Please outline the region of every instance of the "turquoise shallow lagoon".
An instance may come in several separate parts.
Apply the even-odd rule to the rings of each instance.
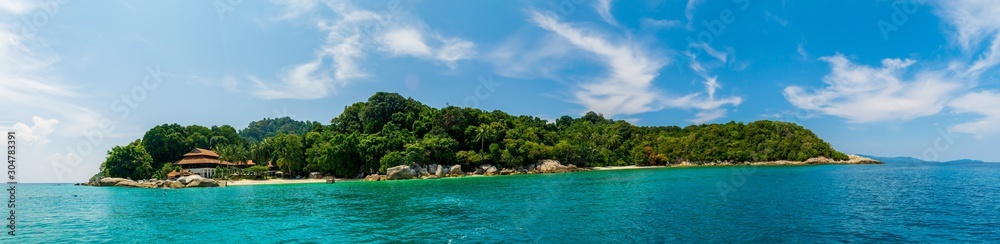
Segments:
[[[539,242],[550,243],[633,242],[927,242],[975,242],[1000,240],[1000,164],[890,164],[880,165],[775,166],[682,168],[600,171],[557,174],[379,182],[344,182],[333,184],[268,185],[197,189],[139,189],[84,187],[67,184],[18,184],[17,236],[0,238],[5,243],[97,242],[138,243],[218,242],[227,243],[430,242]]]

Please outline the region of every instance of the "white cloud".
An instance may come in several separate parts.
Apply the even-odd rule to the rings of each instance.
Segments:
[[[651,82],[658,74],[658,70],[666,64],[661,61],[645,56],[645,52],[635,49],[635,45],[615,45],[593,33],[574,28],[567,24],[558,21],[555,17],[541,13],[533,12],[532,21],[542,28],[550,31],[564,38],[577,47],[597,55],[601,59],[605,60],[610,72],[608,76],[589,83],[581,84],[579,90],[574,93],[575,99],[589,109],[603,114],[612,117],[618,114],[634,114],[660,109],[656,106],[663,97],[651,87]]]
[[[720,118],[725,116],[727,110],[721,109],[715,109],[713,110],[707,110],[697,112],[694,119],[688,120],[695,124],[701,124],[709,122]]]
[[[83,135],[91,129],[99,128],[100,115],[94,111],[81,105],[78,100],[83,96],[76,87],[63,84],[60,77],[52,70],[52,66],[61,60],[60,56],[51,49],[44,40],[31,31],[20,18],[32,13],[49,13],[47,12],[34,12],[45,10],[31,1],[6,1],[0,5],[0,40],[0,107],[6,109],[0,116],[5,116],[3,120],[14,121],[38,114],[63,121],[65,125],[59,133],[69,135]],[[58,6],[48,6],[47,8],[58,8]]]
[[[797,45],[796,52],[804,59],[809,59],[809,55],[807,51],[805,50],[804,46],[805,45],[800,43],[800,44]]]
[[[937,2],[939,8],[937,13],[942,19],[954,27],[957,35],[954,40],[964,49],[971,49],[977,46],[982,41],[1000,32],[1000,3],[990,0],[954,0],[952,1],[943,1]]]
[[[532,40],[526,36],[515,34],[505,40],[496,48],[486,55],[488,61],[493,64],[494,72],[502,76],[521,79],[539,79],[560,80],[564,78],[557,72],[563,69],[566,64],[572,61],[574,57],[580,55],[577,49],[574,49],[572,44],[561,37],[549,36],[542,36],[537,40]]]
[[[382,45],[382,49],[394,55],[407,55],[424,59],[441,61],[454,70],[456,61],[470,58],[474,52],[475,45],[471,42],[458,38],[446,38],[439,36],[433,36],[432,40],[440,47],[434,48],[428,45],[428,38],[425,37],[423,32],[413,27],[400,27],[402,28],[392,29],[379,37],[379,41]]]
[[[475,54],[475,44],[462,38],[446,36],[430,30],[421,20],[397,9],[391,9],[381,12],[358,9],[345,2],[326,2],[323,6],[310,1],[275,1],[284,7],[284,13],[279,19],[283,20],[299,18],[324,7],[334,12],[334,17],[325,17],[321,14],[316,14],[318,19],[317,28],[327,34],[324,44],[316,51],[315,58],[307,62],[288,67],[278,74],[278,82],[268,82],[256,77],[248,77],[257,86],[253,94],[264,99],[290,98],[299,99],[314,99],[326,97],[328,93],[353,81],[369,77],[368,72],[360,62],[370,54],[377,53],[393,56],[410,56],[442,64],[454,70],[458,61],[472,58]]]
[[[939,113],[945,105],[949,98],[962,89],[963,83],[944,78],[942,74],[934,72],[919,72],[910,80],[906,80],[903,76],[905,69],[913,64],[914,60],[886,59],[882,61],[883,68],[875,68],[863,65],[854,64],[842,55],[838,54],[833,56],[819,58],[831,64],[832,72],[823,78],[826,87],[810,91],[805,88],[797,86],[789,86],[784,89],[784,95],[788,101],[798,108],[809,111],[844,118],[853,123],[861,123],[883,121],[905,121]]]
[[[384,47],[394,55],[430,56],[432,51],[425,43],[421,33],[413,28],[400,28],[385,33],[380,39],[383,43]]]
[[[619,26],[618,22],[616,21],[611,13],[611,4],[612,0],[597,0],[595,8],[604,21],[613,26]]]
[[[699,3],[703,1],[704,0],[688,0],[688,1],[685,7],[685,16],[687,19],[687,29],[691,29],[693,24],[694,12],[696,7]]]
[[[279,5],[283,7],[283,14],[277,18],[280,19],[289,19],[299,17],[305,14],[313,11],[320,3],[320,1],[314,0],[272,0],[269,2]]]
[[[713,48],[708,44],[704,42],[690,42],[688,47],[694,47],[699,48],[705,51],[705,53],[712,57],[713,57],[724,63],[727,62],[729,54],[723,51],[719,51]],[[689,57],[694,57],[693,54],[688,54]]]
[[[946,22],[953,27],[956,35],[952,39],[967,52],[978,51],[981,42],[990,42],[985,51],[965,71],[964,75],[975,78],[984,72],[1000,64],[1000,2],[987,0],[957,0],[937,2],[939,7],[937,14]]]
[[[459,38],[450,38],[444,39],[442,38],[438,40],[442,43],[440,48],[438,48],[437,53],[434,57],[437,60],[443,62],[453,69],[456,67],[456,62],[460,60],[469,59],[475,54],[475,45],[473,42],[464,40]]]
[[[38,116],[33,116],[32,121],[33,125],[30,126],[20,122],[13,125],[11,129],[17,133],[19,139],[23,140],[29,143],[41,144],[45,144],[49,142],[49,135],[55,130],[55,125],[59,123],[57,119],[44,119]]]
[[[33,10],[38,7],[36,1],[20,0],[7,0],[5,1],[0,1],[0,13],[6,13],[14,15],[21,15],[29,12]]]
[[[644,49],[641,45],[624,40],[616,43],[598,32],[561,22],[554,16],[533,11],[531,20],[540,27],[551,32],[565,40],[575,47],[594,54],[592,58],[604,64],[608,69],[608,74],[604,77],[598,78],[581,83],[573,94],[575,101],[588,109],[612,117],[622,114],[627,115],[659,110],[666,107],[691,108],[701,111],[694,121],[705,121],[717,119],[725,114],[725,110],[719,111],[720,107],[726,105],[737,105],[743,100],[739,98],[714,99],[715,91],[719,86],[714,77],[706,80],[707,97],[700,93],[691,94],[677,98],[668,97],[654,87],[652,83],[659,74],[659,70],[668,64],[669,59],[652,55],[656,52]]]
[[[765,14],[766,19],[773,21],[783,26],[786,26],[787,28],[788,22],[788,21],[778,16],[773,14],[769,11],[766,11]]]
[[[678,20],[655,19],[652,18],[641,18],[640,23],[645,29],[654,28],[672,28],[680,26],[681,22]]]
[[[333,79],[328,76],[320,74],[319,69],[323,64],[322,60],[317,60],[312,62],[296,65],[283,71],[281,75],[281,83],[273,87],[260,80],[255,77],[248,78],[255,83],[259,89],[254,94],[260,97],[266,99],[294,98],[299,99],[318,99],[326,96],[330,88]]]
[[[738,106],[744,101],[741,97],[734,96],[717,99],[714,92],[722,87],[718,80],[718,76],[711,75],[713,63],[704,64],[698,60],[698,55],[690,51],[693,48],[700,48],[708,55],[719,61],[714,64],[720,63],[724,64],[729,61],[730,52],[724,52],[716,50],[706,43],[701,42],[695,43],[691,42],[687,51],[682,52],[689,60],[688,62],[689,68],[703,78],[703,82],[707,96],[704,96],[700,93],[693,94],[671,101],[670,105],[675,107],[690,108],[694,108],[700,110],[690,122],[698,124],[712,121],[724,117],[728,110],[721,108],[727,105]]]
[[[1000,93],[992,91],[981,91],[979,92],[972,92],[955,99],[947,105],[957,113],[969,113],[981,115],[982,118],[970,122],[958,124],[951,127],[951,131],[972,134],[980,138],[1000,132]]]

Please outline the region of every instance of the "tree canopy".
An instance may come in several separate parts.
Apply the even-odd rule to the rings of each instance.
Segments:
[[[313,122],[307,121],[297,121],[287,116],[276,119],[266,118],[258,121],[252,122],[244,129],[239,132],[239,136],[254,141],[259,141],[265,138],[273,137],[279,134],[294,134],[303,135],[311,130]]]
[[[115,146],[108,152],[108,156],[102,164],[101,169],[104,176],[137,179],[148,179],[153,175],[152,158],[146,151],[142,145],[139,139],[125,146]]]
[[[487,163],[501,167],[518,167],[536,163],[542,159],[552,159],[582,167],[640,165],[664,165],[681,163],[746,162],[785,160],[801,161],[820,156],[841,160],[848,158],[809,130],[793,123],[762,120],[749,123],[702,124],[683,127],[673,126],[636,126],[624,121],[609,119],[598,113],[589,112],[578,118],[563,116],[551,122],[536,117],[511,115],[501,111],[489,111],[451,106],[437,109],[394,93],[378,92],[365,101],[349,105],[326,125],[317,122],[297,121],[287,117],[253,122],[237,134],[231,126],[206,127],[195,125],[185,127],[175,124],[165,124],[149,130],[140,142],[152,157],[151,168],[160,169],[164,163],[176,161],[193,147],[214,148],[226,159],[241,161],[250,158],[261,165],[272,162],[288,175],[304,175],[312,171],[344,177],[383,172],[390,167],[405,164],[460,164],[466,171]]]

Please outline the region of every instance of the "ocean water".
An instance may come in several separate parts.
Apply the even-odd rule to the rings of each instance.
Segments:
[[[883,165],[843,165],[680,168],[576,172],[578,173],[378,182],[342,182],[334,184],[272,185],[193,189],[135,189],[46,184],[21,184],[17,193],[17,236],[0,238],[2,243],[62,243],[71,242],[158,243],[204,242],[237,243],[426,242],[437,243],[508,242],[574,243],[637,242],[965,242],[1000,241],[1000,164],[889,164]]]

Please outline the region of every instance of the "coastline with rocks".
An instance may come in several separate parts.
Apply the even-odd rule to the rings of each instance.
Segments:
[[[219,181],[212,179],[202,177],[198,175],[190,175],[177,178],[176,180],[157,180],[159,179],[141,180],[136,181],[130,179],[111,177],[101,178],[91,182],[81,183],[78,185],[91,186],[111,186],[135,188],[185,188],[208,187],[223,187],[228,184],[224,181]]]
[[[835,160],[824,157],[817,157],[802,161],[789,161],[785,160],[757,162],[720,162],[700,163],[682,162],[678,164],[659,166],[616,166],[581,168],[572,164],[564,165],[554,160],[542,160],[537,164],[533,164],[526,167],[518,167],[513,169],[501,168],[490,165],[483,165],[475,168],[474,172],[463,172],[460,165],[447,166],[434,164],[423,166],[416,164],[396,166],[388,169],[385,175],[375,174],[365,177],[363,181],[378,181],[412,179],[432,179],[450,177],[477,176],[514,175],[525,174],[564,173],[577,171],[598,170],[647,169],[652,168],[732,166],[780,166],[854,164],[883,164],[882,162],[869,158],[849,154],[848,160]]]
[[[534,164],[523,167],[501,169],[491,165],[481,165],[471,172],[463,172],[461,165],[455,165],[450,166],[433,164],[424,166],[417,164],[395,166],[387,169],[385,175],[375,174],[369,175],[364,178],[364,181],[378,181],[408,179],[432,179],[450,177],[457,177],[477,175],[489,176],[500,175],[536,174],[547,173],[562,173],[586,170],[585,168],[579,168],[574,165],[564,165],[554,160],[541,160],[538,164]]]
[[[469,172],[463,171],[461,165],[439,165],[435,164],[425,165],[416,164],[395,166],[387,169],[385,174],[372,174],[363,178],[353,179],[336,179],[337,182],[346,181],[378,181],[420,179],[435,179],[451,177],[483,176],[564,173],[593,170],[613,170],[688,167],[739,166],[792,166],[815,165],[868,164],[882,164],[882,162],[869,158],[849,154],[849,160],[835,160],[824,157],[811,158],[804,161],[789,161],[785,160],[757,162],[718,162],[700,163],[682,162],[677,164],[658,166],[636,166],[580,167],[571,164],[565,165],[555,160],[540,160],[539,163],[517,168],[501,168],[491,165],[482,165]],[[95,181],[79,184],[89,186],[110,186],[140,188],[175,188],[216,187],[254,185],[324,183],[324,179],[282,179],[260,180],[220,181],[201,177],[197,175],[180,177],[176,180],[142,180],[136,181],[120,178],[103,178]]]

